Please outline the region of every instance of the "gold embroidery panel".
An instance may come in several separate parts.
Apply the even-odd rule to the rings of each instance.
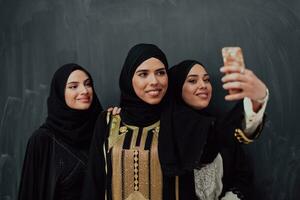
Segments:
[[[123,185],[124,199],[127,199],[129,196],[134,190],[134,151],[132,150],[123,150],[124,157],[123,160],[123,174],[118,176],[121,178],[123,178]]]
[[[150,170],[151,189],[151,199],[157,200],[161,200],[162,198],[163,190],[162,192],[163,187],[162,183],[163,183],[162,177],[162,173],[158,155],[158,132],[154,132],[154,133],[151,146],[151,151],[150,166],[151,172]]]
[[[116,126],[112,127],[115,129],[113,136],[118,139],[109,140],[112,145],[111,159],[112,161],[112,194],[113,200],[119,200],[124,199],[128,200],[139,199],[139,200],[148,199],[158,200],[162,199],[162,174],[159,161],[157,146],[158,140],[159,122],[143,129],[141,137],[141,141],[139,146],[135,146],[138,135],[138,127],[135,127],[126,125],[121,127],[123,129],[122,133],[117,135]],[[127,133],[127,129],[131,129],[133,131],[130,145],[131,149],[123,149],[124,140]],[[144,150],[149,131],[154,133],[151,144],[151,151],[147,150]]]
[[[111,156],[112,164],[112,196],[114,200],[121,200],[122,198],[122,148],[125,137],[125,135],[123,135],[123,138],[116,143],[112,149],[112,158]]]

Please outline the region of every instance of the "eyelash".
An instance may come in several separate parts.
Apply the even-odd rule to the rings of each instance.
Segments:
[[[158,71],[157,74],[157,75],[162,76],[163,76],[167,73],[166,72],[165,70],[160,70],[162,71]]]
[[[195,79],[189,79],[188,82],[194,84],[198,83],[197,82],[197,80]],[[202,80],[206,83],[209,83],[210,81],[210,79],[209,78]]]
[[[208,79],[204,79],[204,82],[210,82],[210,78],[206,78]]]
[[[79,86],[75,85],[77,86],[73,85],[75,86],[68,86],[69,89],[75,89]]]
[[[193,79],[188,80],[189,83],[195,84],[197,81]]]
[[[166,71],[162,70],[160,71],[155,72],[155,75],[160,76],[165,76],[166,75]],[[144,78],[149,74],[146,72],[142,72],[137,75],[141,77]]]
[[[144,72],[145,73],[140,73],[137,75],[143,78],[147,76],[148,74]]]
[[[91,82],[87,82],[86,81],[85,86],[92,87],[92,83]]]
[[[70,85],[72,86],[68,86],[68,88],[74,90],[78,88],[78,85]],[[88,82],[84,84],[84,86],[89,88],[92,87],[92,83],[90,82]]]

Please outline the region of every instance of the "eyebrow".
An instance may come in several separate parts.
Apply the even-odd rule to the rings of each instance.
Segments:
[[[138,69],[135,73],[143,72],[147,72],[150,70],[146,69],[141,69],[139,71]],[[165,67],[162,67],[156,70],[155,71],[155,72],[163,70],[166,70]]]
[[[78,81],[70,81],[72,82],[68,82],[67,85],[72,84],[78,84],[80,82]],[[92,79],[88,78],[83,81],[84,83],[88,81],[92,81],[90,80]]]
[[[191,74],[186,77],[198,77],[200,75],[196,74]],[[208,75],[207,73],[203,75],[203,77],[207,77],[208,76],[209,78],[209,73]]]

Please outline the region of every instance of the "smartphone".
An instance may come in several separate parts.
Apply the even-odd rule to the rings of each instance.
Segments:
[[[243,68],[245,68],[245,64],[242,52],[242,49],[239,47],[226,47],[222,48],[222,54],[224,65],[225,66],[237,66]],[[230,89],[229,92],[229,94],[233,94],[238,93],[241,91],[238,89]]]

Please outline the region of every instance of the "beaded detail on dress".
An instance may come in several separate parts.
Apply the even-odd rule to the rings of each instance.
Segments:
[[[218,200],[218,198],[222,191],[223,186],[222,182],[223,172],[223,163],[222,158],[220,154],[219,153],[212,163],[206,165],[199,170],[198,169],[194,169],[195,190],[196,192],[197,197],[201,200]]]

